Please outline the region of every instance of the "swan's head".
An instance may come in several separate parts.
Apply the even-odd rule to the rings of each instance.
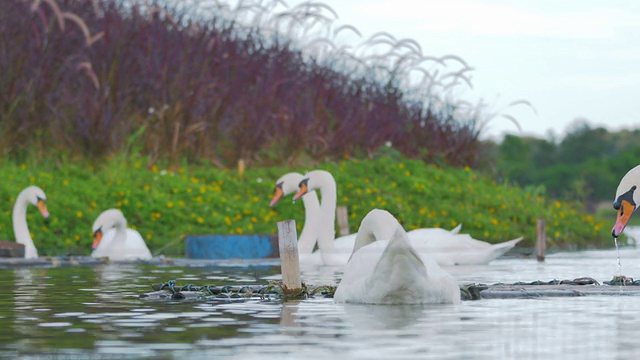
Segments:
[[[127,224],[126,220],[124,216],[120,210],[116,209],[110,209],[101,213],[95,221],[93,225],[92,229],[94,240],[92,247],[95,250],[101,242],[103,234],[107,232],[112,229],[119,228],[126,228]]]
[[[276,181],[276,184],[274,190],[274,194],[270,203],[270,207],[272,207],[282,198],[290,194],[298,191],[298,185],[303,178],[303,175],[298,173],[292,172],[284,175]]]
[[[616,221],[612,229],[612,236],[617,238],[624,230],[631,216],[636,209],[638,204],[640,204],[640,190],[637,189],[640,184],[640,165],[630,170],[622,179],[617,189],[613,205],[613,208],[618,211]]]
[[[335,181],[333,177],[329,172],[322,170],[315,170],[307,173],[302,180],[298,183],[298,192],[294,195],[293,200],[297,200],[298,199],[307,193],[315,190],[319,190],[323,186],[331,184],[332,187],[335,187]]]
[[[43,190],[36,186],[29,186],[20,193],[18,197],[23,198],[31,204],[37,207],[42,215],[45,219],[49,217],[49,213],[46,204],[46,196]]]

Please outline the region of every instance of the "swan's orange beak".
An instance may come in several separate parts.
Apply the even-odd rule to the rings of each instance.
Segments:
[[[297,200],[308,192],[308,187],[306,179],[299,184],[299,191],[294,195],[293,200]]]
[[[282,184],[278,184],[275,188],[273,197],[270,203],[270,207],[272,207],[283,197],[284,193],[282,189]]]
[[[102,238],[103,234],[100,228],[94,232],[94,241],[92,247],[92,249],[96,249],[98,246]]]
[[[612,236],[616,238],[622,233],[631,217],[635,209],[635,205],[626,200],[622,200],[619,207],[616,221],[612,230]]]
[[[47,209],[45,200],[41,199],[38,199],[37,206],[40,212],[45,219],[46,219],[50,216],[49,215],[48,209]]]

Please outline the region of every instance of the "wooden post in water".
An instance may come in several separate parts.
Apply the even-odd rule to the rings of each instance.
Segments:
[[[537,260],[542,263],[545,259],[546,253],[546,223],[544,219],[538,218],[537,221],[537,241],[536,245],[537,253]]]
[[[299,258],[297,246],[297,234],[295,220],[286,220],[277,222],[278,232],[278,236],[279,250],[281,262],[281,268],[283,284],[285,293],[299,293],[302,287],[299,266]]]
[[[339,235],[341,236],[345,236],[350,234],[348,219],[348,214],[347,207],[345,206],[338,206],[336,209],[336,215],[338,223],[339,231]]]

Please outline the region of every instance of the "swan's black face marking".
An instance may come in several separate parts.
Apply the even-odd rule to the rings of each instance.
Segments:
[[[630,190],[622,194],[614,201],[613,206],[614,209],[619,210],[622,208],[622,201],[626,201],[632,205],[633,205],[634,210],[635,209],[637,205],[634,200],[633,195],[634,197],[634,191],[638,188],[634,185]]]
[[[617,239],[624,230],[630,219],[637,207],[634,198],[634,192],[637,187],[633,186],[630,190],[622,194],[615,200],[613,205],[614,209],[618,210],[616,221],[612,229],[612,236]]]
[[[304,178],[298,185],[300,189],[304,189],[306,194],[306,192],[308,188],[308,183],[309,179],[308,178]]]
[[[293,200],[297,200],[308,192],[308,183],[309,179],[308,178],[304,178],[299,184],[299,191],[294,195]]]
[[[281,192],[283,189],[283,182],[279,182],[281,183],[277,183],[274,188],[274,193],[278,191],[278,188]]]

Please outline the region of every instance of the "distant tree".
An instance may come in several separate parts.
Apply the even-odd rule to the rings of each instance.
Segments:
[[[583,163],[589,159],[606,157],[613,155],[614,150],[609,141],[609,134],[607,130],[601,127],[593,129],[588,122],[584,121],[572,129],[565,137],[559,145],[559,159],[562,163],[571,164]]]
[[[513,135],[506,135],[499,147],[498,171],[505,179],[523,185],[530,183],[532,169],[531,156],[531,146],[523,138]]]

